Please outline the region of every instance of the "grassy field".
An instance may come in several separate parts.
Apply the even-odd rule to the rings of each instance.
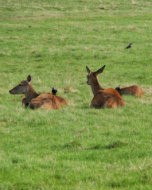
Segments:
[[[152,2],[148,0],[76,0],[19,0],[0,0],[0,190],[109,190],[113,189],[126,190],[152,190],[152,69],[152,11]],[[86,64],[91,70],[96,70],[101,66],[106,65],[104,72],[99,78],[100,82],[104,88],[136,84],[142,86],[145,92],[144,96],[140,98],[125,96],[126,107],[116,109],[104,109],[96,110],[88,107],[93,96],[90,87],[86,83]],[[29,73],[32,77],[32,83],[35,89],[40,92],[49,92],[54,85],[58,90],[58,94],[66,98],[69,102],[69,106],[57,111],[36,110],[24,109],[21,104],[22,96],[14,96],[7,93],[10,89],[26,78]],[[129,49],[124,49],[129,42],[133,42],[133,47]]]

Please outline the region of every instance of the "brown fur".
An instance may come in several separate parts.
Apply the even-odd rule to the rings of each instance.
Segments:
[[[21,81],[21,83],[9,91],[12,94],[24,94],[25,96],[22,100],[22,105],[26,106],[24,107],[29,107],[33,109],[39,108],[52,109],[58,109],[62,107],[63,105],[67,105],[66,99],[65,101],[62,97],[60,97],[55,95],[56,93],[55,94],[49,93],[45,93],[39,94],[35,91],[30,83],[31,81],[31,76],[29,75],[25,81]]]
[[[97,76],[98,74],[102,73],[105,67],[104,65],[103,67],[98,70],[92,73],[88,67],[86,67],[88,73],[87,78],[87,84],[90,85],[91,85],[92,91],[94,96],[91,102],[91,107],[98,108],[113,108],[126,105],[125,104],[124,101],[121,96],[117,91],[118,90],[112,89],[114,88],[103,89],[100,85],[98,81]]]
[[[29,105],[29,101],[25,98],[23,98],[22,101],[22,105],[25,106],[26,109]]]
[[[139,97],[141,97],[144,93],[142,88],[136,85],[131,85],[133,86],[124,87],[122,88],[118,87],[114,88],[121,94],[119,95],[131,95]]]
[[[56,96],[50,93],[43,93],[45,94],[41,94],[37,97],[31,100],[30,104],[29,105],[30,108],[35,109],[41,107],[41,108],[50,109],[58,109],[64,106],[65,105],[67,105],[67,102],[62,97]]]

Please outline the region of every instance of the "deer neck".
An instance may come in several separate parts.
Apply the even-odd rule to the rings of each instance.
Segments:
[[[100,85],[97,79],[93,81],[91,85],[91,88],[94,95],[98,92],[98,91],[103,89]]]
[[[34,98],[36,98],[39,94],[34,90],[32,86],[29,86],[29,88],[26,94],[25,95],[26,101],[29,102]]]

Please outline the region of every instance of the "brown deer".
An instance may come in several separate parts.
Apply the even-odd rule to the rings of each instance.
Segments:
[[[21,81],[19,84],[9,91],[10,94],[24,94],[25,96],[22,100],[22,105],[26,106],[25,107],[29,106],[29,104],[33,98],[37,98],[35,97],[39,96],[39,92],[38,94],[33,88],[31,84],[31,77],[32,76],[28,75],[26,80]]]
[[[118,87],[114,88],[119,92],[120,95],[131,95],[139,97],[141,97],[144,93],[142,88],[136,85],[131,85],[133,86],[124,87],[122,88]]]
[[[90,85],[94,96],[91,102],[91,107],[98,108],[113,108],[126,105],[125,104],[124,101],[119,93],[115,89],[111,88],[103,89],[100,85],[98,81],[97,76],[101,73],[102,73],[105,67],[105,65],[98,70],[94,72],[91,72],[89,68],[86,65],[86,69],[88,73],[87,78],[87,84]]]
[[[22,100],[22,104],[26,107],[30,107],[32,109],[40,108],[51,109],[58,109],[67,104],[66,100],[61,97],[57,96],[56,95],[57,90],[53,88],[52,89],[52,93],[46,93],[38,94],[33,88],[30,82],[31,82],[31,77],[30,74],[27,78],[27,80],[21,81],[22,82],[15,87],[9,91],[11,95],[12,94],[24,94],[25,96]]]

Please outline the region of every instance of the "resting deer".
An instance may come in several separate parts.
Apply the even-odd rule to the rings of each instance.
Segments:
[[[142,88],[136,85],[131,85],[133,86],[124,87],[122,88],[118,87],[114,88],[119,92],[120,95],[131,95],[139,97],[141,97],[143,94],[144,93]]]
[[[115,89],[111,88],[103,89],[100,85],[98,81],[97,76],[101,73],[102,73],[105,67],[105,65],[98,70],[94,72],[91,72],[89,68],[86,65],[86,69],[88,73],[87,78],[87,84],[90,85],[94,96],[91,102],[91,107],[98,108],[113,108],[126,105],[125,104],[124,101],[119,93]]]
[[[23,94],[26,96],[22,99],[22,103],[25,107],[29,107],[33,109],[43,107],[41,108],[52,109],[58,109],[64,105],[68,104],[67,103],[66,100],[61,97],[57,96],[56,95],[57,90],[53,88],[52,91],[52,93],[46,93],[38,94],[33,88],[30,82],[31,82],[31,77],[30,74],[27,78],[27,80],[21,81],[22,82],[15,87],[9,91],[11,95],[12,94]]]

